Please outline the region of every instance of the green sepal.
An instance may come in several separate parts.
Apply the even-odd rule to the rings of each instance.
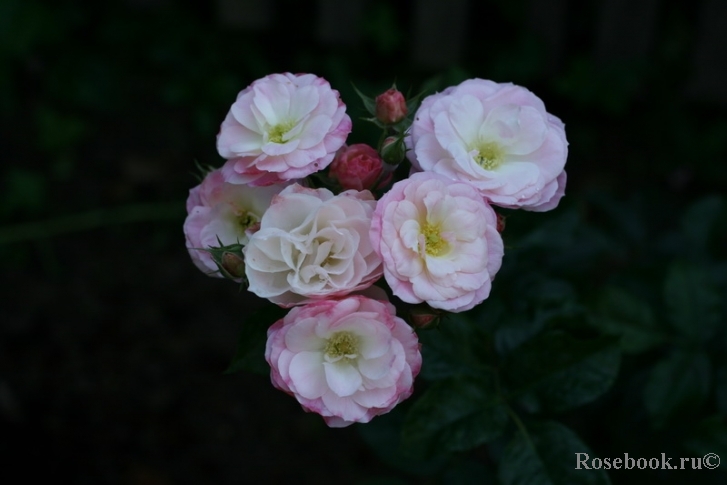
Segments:
[[[364,94],[352,83],[353,88],[357,94],[361,99],[366,110],[372,117],[373,115],[373,120],[368,121],[377,121],[375,117],[376,115],[376,102],[374,98],[369,97]]]
[[[211,166],[213,165],[202,164],[197,160],[195,158],[194,163],[195,170],[191,174],[201,183],[210,172],[216,170],[216,167]]]
[[[223,245],[219,237],[217,238],[219,245],[218,247],[210,246],[207,248],[199,248],[209,253],[212,259],[216,264],[221,275],[226,278],[237,282],[241,282],[244,287],[248,286],[245,275],[244,256],[243,251],[244,245],[237,243],[227,245]]]
[[[382,160],[389,165],[397,166],[405,159],[407,148],[404,141],[405,135],[403,132],[393,137],[394,141],[389,144],[384,144],[387,138],[384,139],[379,150]]]

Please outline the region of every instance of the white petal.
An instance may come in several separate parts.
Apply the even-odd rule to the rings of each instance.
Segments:
[[[323,354],[320,352],[300,352],[290,361],[289,376],[291,381],[295,387],[295,391],[303,397],[307,399],[315,399],[321,397],[328,389],[323,364]]]
[[[392,354],[388,353],[377,358],[365,359],[359,359],[358,368],[362,375],[366,377],[367,379],[376,380],[380,379],[390,371],[390,366],[394,359]],[[388,345],[386,345],[386,349],[388,350]]]
[[[449,110],[450,120],[454,128],[459,135],[463,143],[467,144],[475,140],[477,137],[478,128],[482,125],[484,118],[482,102],[473,96],[466,95],[461,98],[456,100],[450,105]]]
[[[339,417],[345,421],[352,422],[357,422],[365,418],[368,410],[359,405],[350,397],[339,397],[333,392],[327,392],[322,397],[323,403],[332,415]]]
[[[297,319],[295,325],[291,325],[288,329],[285,335],[285,345],[287,349],[295,353],[305,352],[322,352],[325,346],[325,340],[319,337],[314,333],[318,322],[317,316],[315,317]]]
[[[329,387],[337,396],[344,397],[350,396],[358,390],[362,384],[362,379],[359,371],[350,364],[341,362],[333,363],[324,362],[323,364],[325,371],[325,377]]]
[[[396,397],[396,386],[389,386],[384,388],[370,389],[353,394],[353,400],[357,403],[367,408],[385,408],[391,405]]]

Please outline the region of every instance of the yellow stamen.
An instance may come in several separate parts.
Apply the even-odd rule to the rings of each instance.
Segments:
[[[358,352],[358,346],[359,340],[357,336],[347,331],[346,331],[336,333],[327,341],[324,353],[333,359],[340,358],[348,358],[348,356],[355,356]]]
[[[284,122],[273,126],[268,130],[269,141],[273,143],[281,144],[285,142],[283,138],[285,134],[293,128],[294,124],[293,122]]]
[[[237,213],[236,218],[238,224],[244,231],[259,222],[259,218],[253,214],[249,212],[245,211],[241,211]]]
[[[493,170],[498,168],[503,162],[505,153],[501,146],[494,142],[488,142],[482,143],[477,147],[477,155],[474,156],[476,162],[483,168],[487,170]]]
[[[449,243],[441,235],[440,224],[434,224],[424,223],[422,230],[422,234],[424,235],[425,245],[425,252],[431,256],[439,256],[448,251],[449,249]]]

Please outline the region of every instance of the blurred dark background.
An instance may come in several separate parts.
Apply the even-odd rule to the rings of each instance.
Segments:
[[[340,93],[354,121],[353,141],[374,141],[351,83],[372,96],[396,82],[401,91],[415,93],[427,82],[443,88],[474,76],[524,85],[543,98],[549,111],[564,120],[570,145],[567,197],[556,212],[575,208],[584,222],[618,239],[618,254],[606,261],[610,274],[570,271],[583,290],[634,271],[643,255],[653,255],[690,204],[707,194],[725,194],[727,187],[727,3],[720,0],[491,0],[487,1],[271,0],[112,0],[96,3],[65,0],[0,0],[0,260],[3,279],[0,307],[0,456],[7,474],[15,467],[27,479],[48,476],[60,483],[144,485],[262,483],[362,483],[384,475],[407,479],[379,460],[353,428],[329,431],[318,416],[303,413],[293,399],[273,389],[265,375],[222,375],[235,351],[238,328],[258,302],[229,282],[205,277],[189,261],[181,228],[187,191],[196,184],[194,163],[221,165],[214,146],[217,129],[238,92],[256,79],[273,72],[311,72],[326,78]],[[723,228],[709,243],[717,261],[722,261],[727,240]],[[656,258],[643,285],[664,278]],[[584,437],[597,451],[598,428]]]

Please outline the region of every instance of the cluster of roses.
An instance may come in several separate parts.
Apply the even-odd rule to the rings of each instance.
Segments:
[[[329,426],[338,427],[369,420],[388,411],[410,395],[422,361],[416,332],[396,313],[384,290],[372,285],[383,276],[393,295],[405,302],[451,312],[467,311],[486,299],[504,253],[496,214],[490,205],[544,212],[555,207],[564,193],[567,144],[562,121],[546,112],[541,100],[525,88],[475,78],[423,99],[411,120],[404,96],[393,88],[367,103],[373,119],[389,135],[376,149],[364,144],[344,145],[353,125],[337,92],[323,79],[314,75],[284,73],[265,76],[241,91],[221,126],[216,145],[226,164],[208,173],[200,185],[190,191],[184,230],[192,261],[207,274],[246,281],[251,292],[291,311],[269,328],[265,357],[270,365],[273,385],[294,396],[305,409],[321,414]],[[408,177],[393,181],[396,166],[408,159],[411,167]]]

